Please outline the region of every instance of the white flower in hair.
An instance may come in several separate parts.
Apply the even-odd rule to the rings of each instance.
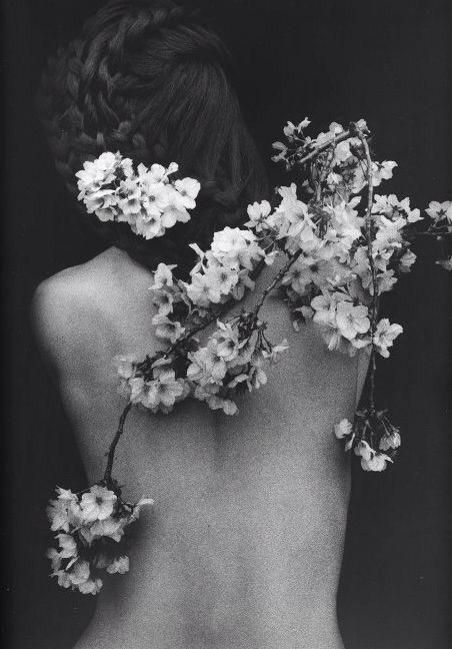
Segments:
[[[93,214],[102,222],[114,221],[128,224],[134,233],[148,240],[163,236],[167,229],[171,228],[178,222],[185,223],[190,220],[189,210],[196,208],[196,199],[200,190],[200,183],[191,177],[173,180],[169,177],[178,172],[179,166],[173,162],[166,168],[159,164],[154,164],[148,169],[144,164],[139,164],[136,172],[130,159],[122,157],[120,153],[105,152],[93,161],[85,161],[82,170],[76,173],[79,191],[78,199],[84,203],[88,213]]]
[[[186,178],[175,181],[175,188],[181,197],[183,205],[187,209],[194,209],[196,205],[196,201],[195,200],[200,190],[200,185],[198,181],[190,178]]]
[[[96,160],[84,162],[83,169],[75,174],[78,179],[78,186],[80,193],[79,200],[88,194],[101,187],[101,185],[108,184],[114,181],[117,169],[121,162],[121,157],[118,153],[114,154],[110,152],[104,152]]]

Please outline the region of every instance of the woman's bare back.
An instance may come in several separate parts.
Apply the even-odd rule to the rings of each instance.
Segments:
[[[349,464],[331,432],[336,420],[353,414],[363,377],[357,360],[327,351],[317,329],[311,324],[294,333],[287,309],[279,299],[270,299],[262,316],[269,321],[268,334],[274,342],[286,337],[291,347],[285,358],[270,370],[267,385],[243,398],[238,415],[231,417],[208,410],[203,404],[187,401],[168,416],[133,411],[117,453],[114,475],[125,486],[125,496],[132,500],[145,495],[155,499],[155,507],[141,518],[131,550],[131,572],[124,577],[112,577],[100,596],[96,616],[76,649],[208,649],[328,649],[342,648],[336,622],[335,597],[341,561],[349,492]],[[117,355],[132,353],[140,357],[158,348],[151,323],[154,311],[149,298],[150,273],[113,247],[87,264],[62,272],[39,287],[35,300],[35,316],[41,343],[55,370],[64,402],[73,422],[90,482],[98,480],[103,474],[106,452],[125,402],[117,391],[117,375],[111,360]],[[245,299],[244,306],[253,303],[254,293]],[[261,276],[256,285],[265,284],[265,277]]]

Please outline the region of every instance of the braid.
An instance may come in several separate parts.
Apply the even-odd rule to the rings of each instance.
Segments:
[[[75,174],[86,160],[93,160],[105,151],[120,151],[123,155],[148,165],[158,161],[166,166],[173,159],[181,164],[181,168],[201,180],[202,190],[199,199],[199,217],[167,234],[158,246],[135,236],[124,224],[99,222],[91,217],[86,217],[109,242],[123,247],[148,266],[168,260],[181,264],[180,257],[188,255],[183,242],[209,243],[214,231],[227,224],[236,225],[244,215],[239,202],[248,186],[250,174],[256,174],[259,163],[241,118],[239,108],[229,80],[231,66],[228,54],[220,39],[200,23],[194,14],[168,0],[153,2],[142,0],[113,0],[86,23],[81,37],[57,52],[57,56],[49,61],[38,94],[38,109],[58,169],[72,197],[78,194]],[[219,120],[218,113],[224,100],[228,100],[229,122]],[[236,150],[239,137],[245,145],[245,153]],[[212,96],[218,100],[214,106]]]

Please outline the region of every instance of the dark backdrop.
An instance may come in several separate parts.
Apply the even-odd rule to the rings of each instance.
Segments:
[[[13,538],[6,547],[3,587],[8,607],[3,626],[11,649],[62,649],[70,646],[87,623],[95,600],[60,590],[46,577],[49,569],[43,553],[49,540],[43,510],[55,484],[82,487],[84,478],[68,422],[37,355],[29,325],[29,302],[36,283],[62,268],[86,260],[100,249],[76,227],[32,109],[32,96],[46,56],[102,2],[81,0],[4,0],[4,59],[5,151],[2,204],[5,324],[4,351],[6,356],[3,443],[7,456],[2,474],[4,499],[2,537]],[[240,91],[248,119],[266,157],[284,122],[312,116],[316,126],[365,117],[376,135],[374,146],[382,157],[400,162],[391,190],[410,197],[421,207],[431,200],[452,198],[451,79],[451,19],[446,0],[407,0],[371,2],[321,0],[223,1],[207,2],[239,63]],[[354,467],[352,500],[338,607],[346,649],[443,649],[452,646],[452,637],[447,630],[451,534],[449,478],[451,421],[448,400],[451,352],[450,276],[434,265],[435,242],[424,240],[415,246],[420,258],[413,273],[401,282],[384,306],[407,331],[397,344],[391,360],[382,364],[378,389],[404,433],[403,449],[397,464],[382,475],[365,475]]]

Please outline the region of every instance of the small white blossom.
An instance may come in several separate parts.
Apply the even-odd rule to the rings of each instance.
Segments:
[[[259,232],[263,226],[266,218],[270,215],[271,211],[271,207],[268,201],[265,200],[260,202],[255,202],[247,206],[247,213],[250,219],[250,221],[246,224],[254,228]]]
[[[49,548],[46,554],[47,558],[51,561],[52,570],[54,574],[55,573],[60,570],[62,562],[62,558],[59,552],[54,548]]]
[[[390,449],[396,449],[400,447],[401,443],[401,438],[400,434],[397,430],[393,430],[393,431],[384,435],[381,439],[379,444],[379,448],[384,451],[388,451]]]
[[[89,529],[92,538],[101,537],[111,538],[113,540],[117,542],[121,539],[124,533],[123,527],[123,523],[120,519],[110,517],[103,520],[98,520],[93,523]]]
[[[58,585],[66,589],[71,588],[73,585],[72,580],[71,582],[70,574],[62,570],[61,570],[54,572],[52,576],[56,576],[58,579]]]
[[[205,347],[201,348],[196,352],[189,354],[189,358],[192,364],[188,367],[187,374],[188,379],[202,385],[214,382],[218,383],[222,381],[226,375],[227,367],[226,361],[218,352],[216,341],[212,341]]]
[[[452,256],[448,257],[450,258],[444,260],[440,260],[436,261],[436,264],[440,266],[445,270],[450,271],[452,271]]]
[[[285,161],[286,159],[286,155],[288,150],[286,145],[278,141],[277,141],[272,144],[273,149],[278,152],[271,158],[273,162]]]
[[[334,429],[335,436],[339,439],[343,439],[351,435],[353,427],[352,423],[348,419],[344,418],[337,424],[335,424]]]
[[[157,337],[168,340],[173,344],[184,334],[185,330],[177,320],[170,320],[164,312],[160,311],[160,313],[152,317],[152,324],[156,326],[155,332]]]
[[[123,556],[114,560],[105,570],[110,574],[126,574],[129,570],[129,557]]]
[[[83,518],[87,522],[99,520],[104,520],[110,517],[113,511],[117,498],[114,492],[104,487],[95,484],[88,492],[83,494],[80,506]]]
[[[235,415],[238,411],[237,405],[233,401],[229,399],[225,399],[215,395],[207,399],[207,403],[210,409],[215,410],[222,410],[225,414],[230,416]]]
[[[429,217],[435,221],[440,221],[444,219],[448,222],[452,224],[452,201],[447,201],[441,202],[433,201],[429,203],[429,207],[425,210]]]
[[[383,318],[378,323],[373,338],[373,343],[381,356],[388,359],[389,355],[388,348],[392,347],[394,341],[403,331],[402,325],[396,324],[391,324],[387,318]]]
[[[342,301],[337,304],[336,320],[340,334],[349,340],[353,340],[358,334],[363,334],[369,331],[370,327],[370,321],[368,315],[368,309],[365,305],[354,306],[350,302]]]
[[[51,524],[51,530],[54,531],[62,530],[67,532],[69,529],[69,520],[68,507],[67,503],[61,500],[52,500],[47,509],[47,515],[49,520]]]
[[[79,591],[83,594],[97,595],[100,591],[102,589],[103,583],[101,579],[97,579],[93,580],[91,578],[80,584],[78,586]]]
[[[235,359],[239,352],[239,345],[238,330],[229,324],[225,324],[219,321],[217,323],[219,330],[215,335],[216,345],[216,351],[218,355],[226,361],[231,361]]]
[[[270,352],[266,351],[263,352],[263,357],[271,363],[277,363],[280,359],[281,355],[289,349],[289,346],[286,339],[283,339],[278,345],[273,345]]]
[[[159,263],[155,272],[154,272],[152,288],[153,290],[170,289],[174,286],[174,280],[172,271],[177,266],[173,265],[168,265],[163,263]]]
[[[87,193],[92,188],[99,189],[102,184],[107,184],[112,182],[121,159],[119,153],[115,154],[108,152],[103,152],[96,160],[84,162],[83,169],[75,174],[78,179],[78,186],[80,193],[79,199],[85,197]]]
[[[74,538],[69,534],[58,534],[57,537],[61,550],[60,555],[61,558],[73,558],[78,556],[77,544]]]
[[[366,461],[368,461],[374,456],[375,452],[366,441],[362,440],[361,439],[355,447],[354,451],[355,455],[360,457]]]
[[[184,379],[176,379],[174,370],[168,369],[161,369],[157,374],[155,380],[145,383],[146,387],[141,402],[143,406],[157,412],[158,408],[162,408],[166,411],[170,411],[176,402],[184,393]]]
[[[416,256],[411,250],[407,250],[401,258],[399,264],[400,271],[404,273],[408,273],[411,269],[416,260]]]
[[[373,163],[372,168],[372,178],[373,186],[375,187],[380,185],[382,181],[390,179],[393,177],[393,172],[394,168],[398,166],[395,161],[384,161],[380,163]]]
[[[215,233],[213,239],[211,247],[212,253],[217,260],[233,269],[238,269],[242,267],[252,271],[254,262],[259,260],[262,255],[262,252],[253,233],[248,230],[227,227],[220,231]]]
[[[388,462],[392,462],[391,458],[386,455],[382,453],[375,453],[368,459],[362,456],[361,461],[361,466],[364,471],[380,472],[385,470]]]
[[[196,205],[196,199],[199,193],[201,187],[199,182],[191,178],[186,178],[175,181],[175,188],[179,193],[182,198],[182,203],[186,209],[194,209]]]
[[[133,512],[131,516],[131,520],[138,520],[139,517],[141,512],[142,507],[151,506],[151,508],[154,504],[154,500],[149,498],[141,498],[135,505],[133,509]]]
[[[84,583],[87,582],[90,576],[90,566],[88,561],[79,559],[74,565],[69,575],[71,583],[75,586],[79,586]]]

